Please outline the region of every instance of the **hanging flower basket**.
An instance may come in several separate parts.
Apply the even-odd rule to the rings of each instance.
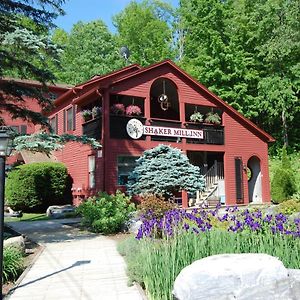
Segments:
[[[215,124],[216,125],[220,125],[221,123],[221,117],[217,114],[219,113],[209,112],[206,114],[205,123]]]
[[[197,112],[193,113],[190,117],[190,121],[192,122],[199,123],[203,122],[203,117],[204,117],[200,112]]]
[[[83,110],[81,113],[82,116],[85,122],[91,120],[92,118],[92,111],[90,110]]]
[[[126,115],[131,116],[138,116],[142,114],[141,108],[139,106],[135,105],[130,105],[126,107]]]
[[[125,108],[124,104],[120,103],[117,103],[111,106],[111,113],[117,115],[124,115],[125,113]]]
[[[102,111],[102,108],[98,106],[94,106],[92,109],[92,114],[93,118],[95,118],[101,115]]]

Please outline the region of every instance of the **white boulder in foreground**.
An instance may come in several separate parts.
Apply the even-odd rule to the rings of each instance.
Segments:
[[[278,299],[283,300],[293,300],[300,299],[300,281],[293,275],[289,276],[289,270],[285,268],[281,261],[276,258],[266,254],[223,254],[212,256],[196,261],[182,270],[176,279],[174,285],[173,293],[176,299],[181,300],[232,300],[274,300]]]

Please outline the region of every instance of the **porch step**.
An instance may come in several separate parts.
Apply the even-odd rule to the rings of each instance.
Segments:
[[[211,207],[216,207],[219,203],[220,205],[220,200],[216,199],[208,199],[207,202],[208,202],[208,206]]]

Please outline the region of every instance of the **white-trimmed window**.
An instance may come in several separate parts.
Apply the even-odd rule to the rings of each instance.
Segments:
[[[88,164],[89,180],[89,188],[93,189],[94,187],[95,189],[95,183],[96,185],[95,178],[95,168],[96,166],[95,161],[95,157],[94,155],[90,155],[89,157],[88,155]]]

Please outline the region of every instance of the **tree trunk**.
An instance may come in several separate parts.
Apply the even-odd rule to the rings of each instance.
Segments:
[[[285,111],[285,109],[283,109],[282,112],[282,117],[281,115],[283,127],[283,138],[284,146],[288,147],[288,128],[286,120]]]

